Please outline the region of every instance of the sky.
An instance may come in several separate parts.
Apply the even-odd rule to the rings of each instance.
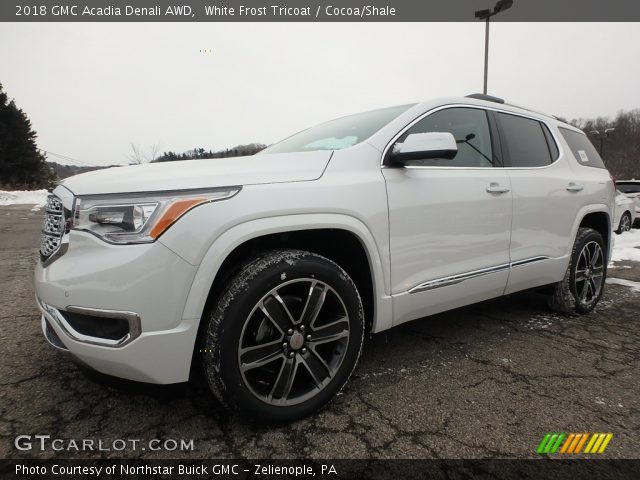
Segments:
[[[484,23],[265,23],[4,23],[0,29],[0,80],[9,96],[26,112],[38,134],[39,148],[93,165],[127,164],[132,142],[148,154],[152,150],[182,152],[196,147],[217,150],[254,142],[270,144],[304,128],[329,119],[374,108],[483,91]],[[640,56],[635,48],[640,44],[640,23],[491,23],[488,93],[505,98],[508,102],[567,118],[613,116],[620,110],[640,108]],[[50,155],[48,159],[66,163]]]

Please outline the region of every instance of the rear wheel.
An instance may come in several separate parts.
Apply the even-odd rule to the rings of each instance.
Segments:
[[[604,241],[600,233],[590,228],[580,228],[577,235],[568,268],[563,281],[556,284],[550,302],[551,308],[559,313],[568,314],[584,314],[593,310],[598,302],[602,295],[606,276],[606,269],[607,261]]]
[[[296,250],[277,250],[250,261],[230,283],[214,310],[210,313],[203,348],[203,364],[205,375],[213,392],[226,407],[239,410],[261,421],[272,422],[290,421],[310,414],[326,405],[344,386],[356,364],[362,347],[364,324],[362,304],[356,287],[344,270],[330,260],[312,253]]]

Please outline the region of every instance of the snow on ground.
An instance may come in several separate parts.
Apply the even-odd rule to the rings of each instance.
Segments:
[[[613,252],[611,262],[622,261],[629,261],[640,262],[640,229],[632,229],[631,231],[625,232],[617,236],[616,234]],[[635,293],[640,293],[640,282],[636,282],[630,280],[612,277],[608,277],[605,283],[621,285],[628,287]],[[613,263],[609,268],[617,268]],[[626,268],[632,268],[628,266]]]
[[[0,190],[0,206],[20,204],[34,204],[32,211],[36,211],[45,205],[48,193],[46,189],[39,190],[27,191],[26,190],[20,191],[6,191]]]
[[[606,284],[615,284],[630,287],[633,292],[640,293],[640,282],[636,282],[624,279],[610,277],[606,279]]]
[[[626,260],[640,262],[640,229],[632,229],[631,231],[625,232],[620,235],[616,235],[615,240],[612,258],[611,259],[613,262]]]

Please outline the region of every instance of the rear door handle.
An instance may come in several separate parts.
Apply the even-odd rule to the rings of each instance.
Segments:
[[[500,184],[496,182],[492,182],[487,186],[486,191],[489,193],[494,193],[501,194],[509,192],[509,188],[500,185]]]
[[[568,186],[566,188],[567,191],[572,192],[578,192],[582,191],[584,187],[581,185],[577,184],[573,182],[570,182]]]

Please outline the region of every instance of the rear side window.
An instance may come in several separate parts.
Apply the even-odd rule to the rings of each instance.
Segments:
[[[564,128],[560,127],[559,130],[570,148],[577,162],[582,165],[600,168],[606,168],[600,156],[585,134]]]
[[[498,113],[497,116],[501,134],[501,139],[505,148],[508,165],[512,167],[539,167],[549,165],[552,161],[550,147],[541,123],[536,120],[509,114],[502,113]],[[553,146],[557,149],[554,142]]]

